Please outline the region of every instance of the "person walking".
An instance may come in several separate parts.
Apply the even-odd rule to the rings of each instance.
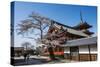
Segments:
[[[27,53],[24,53],[24,61],[28,60],[27,59]]]

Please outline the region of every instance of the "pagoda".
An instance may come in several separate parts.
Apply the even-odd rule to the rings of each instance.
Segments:
[[[74,29],[82,31],[86,34],[90,36],[93,34],[95,33],[89,31],[88,29],[92,28],[91,24],[90,26],[86,21],[83,21],[82,14],[80,11],[80,16],[81,22],[77,25],[73,27]]]

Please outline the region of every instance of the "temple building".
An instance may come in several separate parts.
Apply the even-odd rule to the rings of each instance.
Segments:
[[[80,12],[80,16],[81,20],[79,24],[75,26],[73,26],[73,27],[62,24],[53,20],[52,21],[51,26],[49,28],[48,32],[45,37],[48,41],[45,40],[44,41],[46,45],[48,42],[49,41],[52,45],[53,47],[54,55],[63,55],[64,57],[64,58],[75,61],[92,61],[97,60],[97,37],[95,37],[91,36],[95,33],[94,32],[90,32],[89,29],[92,28],[92,25],[90,25],[85,21],[83,21],[81,13]],[[49,54],[47,49],[44,53],[45,54]]]

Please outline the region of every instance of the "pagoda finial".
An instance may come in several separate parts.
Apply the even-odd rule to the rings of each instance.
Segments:
[[[80,10],[80,17],[81,23],[83,23],[82,12]]]

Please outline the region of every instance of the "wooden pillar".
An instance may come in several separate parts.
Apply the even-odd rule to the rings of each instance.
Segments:
[[[88,46],[89,54],[89,58],[91,62],[92,60],[91,56],[90,45],[88,45]]]
[[[71,51],[71,47],[69,47],[70,49],[70,60],[72,60]]]
[[[80,58],[79,49],[79,45],[78,47],[78,59],[80,62]]]

